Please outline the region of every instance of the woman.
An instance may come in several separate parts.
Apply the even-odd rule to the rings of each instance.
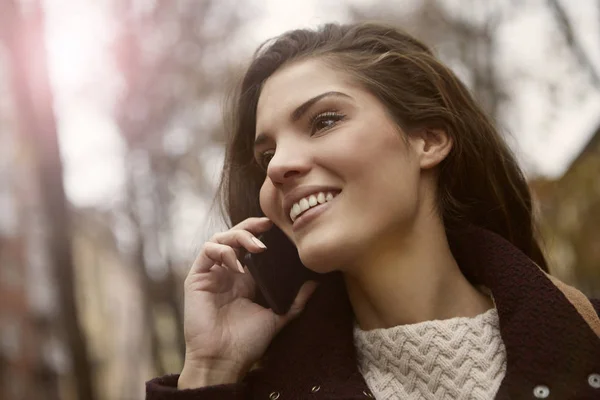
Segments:
[[[326,25],[318,30],[295,30],[268,42],[259,49],[244,78],[235,104],[233,128],[220,187],[233,228],[215,236],[204,245],[185,282],[185,313],[186,359],[181,374],[154,379],[147,384],[147,399],[353,398],[500,399],[530,398],[579,399],[600,398],[600,303],[548,275],[544,257],[535,236],[530,194],[524,178],[505,142],[456,76],[433,56],[428,47],[401,31],[378,24]],[[324,276],[319,285],[309,281],[301,289],[289,313],[281,317],[254,300],[255,283],[238,260],[243,249],[255,253],[266,251],[257,237],[275,224],[295,245],[303,265]]]

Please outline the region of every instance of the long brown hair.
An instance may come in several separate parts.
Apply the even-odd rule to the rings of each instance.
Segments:
[[[290,31],[262,44],[256,52],[232,102],[227,150],[217,197],[230,224],[236,224],[249,217],[262,215],[259,203],[259,191],[266,174],[253,161],[253,144],[255,133],[257,104],[263,84],[276,70],[289,63],[308,58],[318,58],[331,67],[346,72],[383,103],[402,131],[409,135],[419,129],[432,128],[445,130],[454,142],[451,152],[439,166],[437,204],[447,232],[465,225],[475,225],[495,232],[511,242],[547,272],[548,268],[536,236],[532,212],[532,201],[528,186],[513,154],[502,137],[463,84],[452,71],[438,60],[427,46],[399,29],[378,23],[358,23],[354,24],[327,24],[315,30],[304,29]]]

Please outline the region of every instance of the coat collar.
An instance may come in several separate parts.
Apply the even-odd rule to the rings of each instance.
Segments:
[[[512,244],[497,234],[480,228],[470,227],[453,236],[453,253],[463,273],[472,283],[483,285],[491,290],[499,315],[501,335],[506,348],[507,358],[506,374],[496,399],[531,397],[534,388],[539,385],[551,386],[554,399],[573,394],[574,385],[592,373],[600,371],[600,320],[588,301],[581,293],[549,276]],[[262,386],[288,393],[310,394],[311,388],[320,386],[320,390],[340,398],[365,398],[362,392],[369,393],[368,388],[358,369],[352,333],[354,316],[345,288],[341,272],[327,274],[310,299],[301,315],[286,326],[273,340],[263,359],[261,373],[257,377],[258,391]]]

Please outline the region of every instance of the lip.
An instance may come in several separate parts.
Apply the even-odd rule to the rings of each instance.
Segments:
[[[308,210],[301,215],[293,222],[292,227],[293,232],[297,232],[319,216],[325,212],[331,207],[332,203],[336,200],[338,196],[336,196],[333,200],[321,204]]]
[[[290,222],[289,215],[293,204],[297,202],[301,199],[312,194],[315,194],[319,192],[333,192],[337,194],[341,193],[341,189],[331,186],[315,185],[298,186],[285,195],[283,201],[283,208],[286,216]]]

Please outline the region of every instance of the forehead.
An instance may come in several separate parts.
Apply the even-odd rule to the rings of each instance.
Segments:
[[[312,98],[328,91],[341,91],[347,93],[354,89],[347,74],[335,69],[319,60],[312,59],[292,63],[278,70],[264,82],[257,106],[257,127],[266,124],[274,118],[284,117],[292,112],[295,107]]]

